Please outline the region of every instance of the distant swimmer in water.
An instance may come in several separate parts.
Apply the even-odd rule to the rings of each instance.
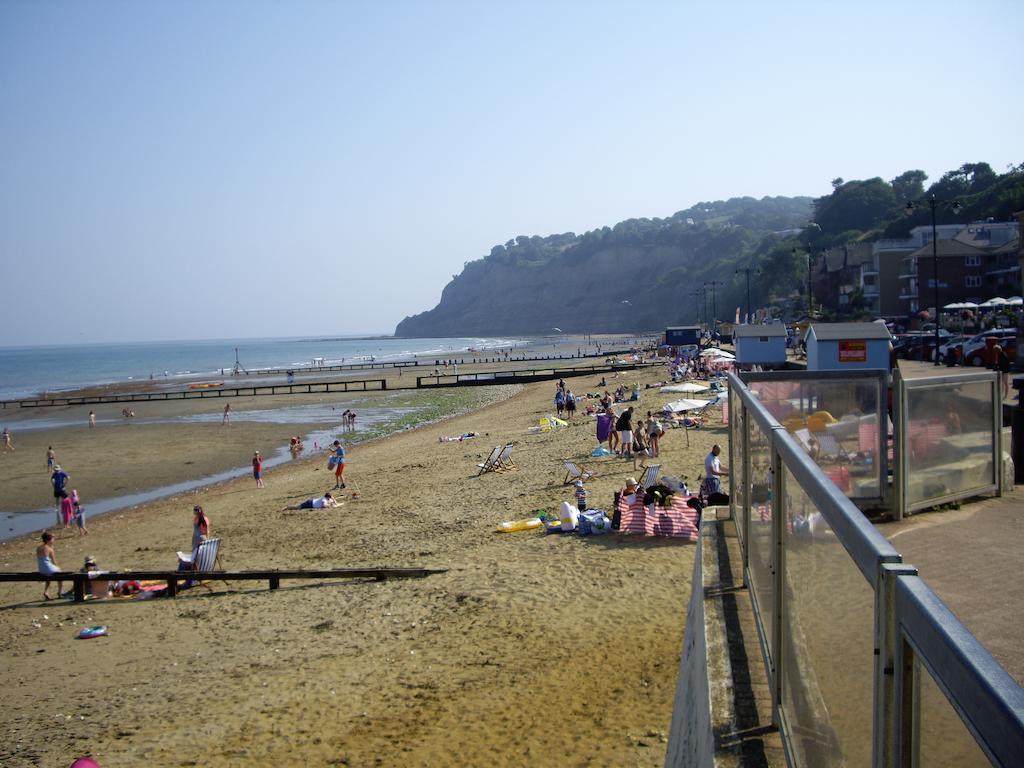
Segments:
[[[299,436],[294,436],[290,438],[290,442],[289,449],[293,454],[297,454],[303,450],[303,445]]]

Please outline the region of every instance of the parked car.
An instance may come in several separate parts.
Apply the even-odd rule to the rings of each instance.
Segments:
[[[939,355],[938,359],[942,363],[948,362],[948,358],[955,348],[962,348],[963,343],[967,341],[970,337],[962,335],[957,335],[951,337],[942,344],[939,348]],[[934,362],[935,356],[931,354],[931,358]]]
[[[963,359],[965,365],[977,367],[991,366],[995,361],[989,359],[987,338],[995,338],[997,343],[1001,345],[1012,363],[1016,357],[1017,338],[1015,328],[1007,328],[1005,329],[993,329],[975,336],[963,344]]]

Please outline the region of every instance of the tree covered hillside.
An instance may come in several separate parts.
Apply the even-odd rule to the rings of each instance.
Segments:
[[[557,327],[567,332],[612,332],[660,327],[667,324],[695,321],[697,301],[692,295],[705,281],[720,280],[722,271],[743,259],[767,234],[801,227],[811,215],[811,198],[742,198],[702,203],[663,219],[632,219],[580,235],[520,236],[493,248],[485,258],[466,263],[462,272],[445,287],[437,308],[404,319],[396,329],[397,337],[475,335],[544,334]]]
[[[556,327],[568,332],[627,332],[696,322],[698,317],[731,320],[746,305],[748,276],[752,307],[805,307],[809,253],[812,263],[824,250],[858,242],[907,237],[912,227],[930,224],[929,195],[944,203],[936,209],[938,223],[1011,220],[1013,213],[1024,209],[1024,164],[999,175],[986,163],[969,163],[948,172],[926,188],[927,175],[921,170],[909,170],[892,179],[832,180],[832,193],[818,198],[740,198],[699,204],[664,219],[632,219],[579,235],[521,236],[493,248],[487,257],[470,263],[444,288],[439,304],[433,309],[404,319],[395,330],[397,336],[428,336],[544,334]],[[699,297],[694,293],[711,282],[715,287]],[[907,201],[916,202],[908,217]],[[949,203],[960,202],[959,213]]]

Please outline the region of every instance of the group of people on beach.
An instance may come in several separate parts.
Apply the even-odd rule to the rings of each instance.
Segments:
[[[81,503],[77,490],[73,489],[68,493],[67,486],[70,476],[56,461],[56,455],[53,447],[49,446],[47,450],[47,467],[53,492],[55,511],[57,519],[57,525],[66,529],[71,527],[72,521],[77,528],[79,535],[87,535],[89,532],[85,524],[85,510]]]
[[[570,420],[575,416],[577,405],[577,397],[567,385],[563,379],[559,379],[556,386],[556,391],[554,397],[554,404],[556,411],[558,417]]]

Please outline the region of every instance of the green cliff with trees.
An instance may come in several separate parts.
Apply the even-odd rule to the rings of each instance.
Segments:
[[[993,219],[1002,222],[1024,208],[1024,164],[997,175],[987,163],[972,163],[947,173],[926,189],[927,176],[920,170],[910,170],[889,181],[875,178],[859,181],[832,180],[832,193],[819,198],[795,197],[738,198],[699,204],[666,218],[632,219],[578,235],[520,236],[494,247],[486,257],[468,262],[444,289],[437,307],[401,320],[394,334],[400,337],[546,334],[557,328],[570,333],[622,332],[693,323],[713,312],[719,320],[732,320],[737,307],[746,307],[747,274],[743,270],[750,267],[750,300],[755,307],[792,298],[799,304],[806,289],[806,252],[854,242],[906,237],[912,227],[931,222],[926,196],[963,203],[959,217],[946,207],[939,210],[939,222]],[[907,200],[922,202],[906,217]],[[715,289],[697,297],[698,290],[713,281]]]

